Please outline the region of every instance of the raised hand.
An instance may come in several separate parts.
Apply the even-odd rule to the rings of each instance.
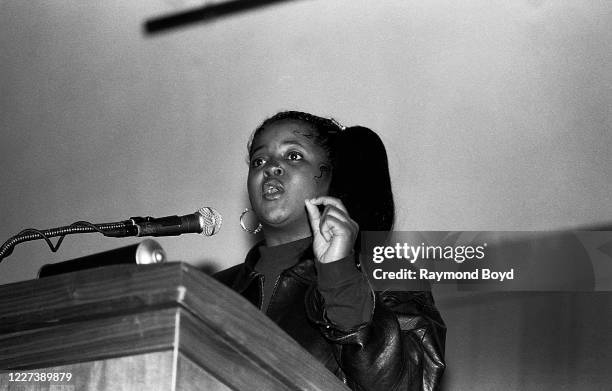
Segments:
[[[305,203],[308,213],[309,219],[313,234],[313,248],[314,254],[317,260],[322,263],[334,262],[343,258],[351,254],[359,230],[359,226],[355,221],[351,219],[346,208],[340,200],[336,198],[327,196],[322,196],[312,199],[306,199]],[[325,206],[322,214],[318,208],[319,205]]]

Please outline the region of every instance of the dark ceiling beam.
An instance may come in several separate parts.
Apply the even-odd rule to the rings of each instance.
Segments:
[[[147,20],[144,24],[144,32],[149,35],[180,27],[184,27],[189,24],[200,23],[243,12],[272,5],[276,3],[286,2],[295,0],[233,0],[218,3],[174,14],[154,18]]]

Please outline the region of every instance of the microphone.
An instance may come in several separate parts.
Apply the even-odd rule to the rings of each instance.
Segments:
[[[161,245],[153,239],[144,239],[142,242],[124,247],[119,248],[70,260],[57,263],[44,264],[38,271],[38,278],[46,277],[66,273],[111,265],[124,264],[147,264],[162,263],[166,262],[167,256]]]
[[[133,226],[128,232],[124,232],[125,236],[174,236],[189,233],[197,233],[206,236],[211,236],[219,232],[222,224],[222,217],[215,209],[208,207],[203,207],[192,214],[181,216],[168,216],[159,218],[145,217],[131,217],[129,221]]]
[[[160,218],[144,217],[133,217],[128,220],[113,223],[95,224],[84,221],[80,221],[67,226],[46,230],[40,230],[29,228],[10,238],[0,246],[0,262],[12,253],[14,247],[19,243],[44,238],[51,250],[55,253],[66,235],[78,233],[98,232],[108,237],[151,236],[174,236],[186,233],[198,233],[204,236],[212,236],[220,230],[222,223],[222,217],[215,209],[204,206],[191,215],[179,216],[169,216]],[[60,237],[55,246],[50,242],[49,237]]]

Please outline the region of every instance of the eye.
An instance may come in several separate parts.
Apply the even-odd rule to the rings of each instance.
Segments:
[[[287,154],[287,159],[289,160],[296,161],[301,160],[303,159],[303,155],[299,152],[295,151],[292,151]]]
[[[251,167],[255,168],[259,167],[265,163],[264,159],[260,157],[259,157],[251,160]]]

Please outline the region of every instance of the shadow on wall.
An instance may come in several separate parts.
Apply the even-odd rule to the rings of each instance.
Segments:
[[[476,292],[437,300],[440,311],[443,315],[448,328],[446,357],[448,366],[443,385],[444,390],[588,390],[608,390],[612,381],[609,365],[612,360],[612,333],[612,292]]]

